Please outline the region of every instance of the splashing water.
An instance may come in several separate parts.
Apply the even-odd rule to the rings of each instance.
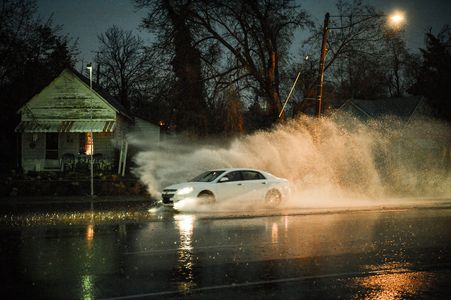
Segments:
[[[290,205],[345,206],[344,201],[352,199],[367,201],[389,197],[451,197],[451,159],[450,155],[451,131],[447,125],[434,120],[421,120],[405,122],[394,118],[385,118],[364,123],[349,116],[340,117],[317,119],[302,117],[277,126],[269,131],[262,131],[229,141],[200,143],[176,141],[161,142],[157,145],[146,145],[145,141],[131,139],[131,143],[144,149],[134,157],[137,166],[134,171],[147,186],[151,195],[157,195],[159,190],[167,185],[184,181],[206,170],[227,167],[240,167],[261,169],[289,180],[293,194],[290,200]]]

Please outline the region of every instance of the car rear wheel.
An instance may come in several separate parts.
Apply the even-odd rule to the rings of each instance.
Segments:
[[[210,205],[216,202],[215,197],[213,193],[209,191],[201,191],[203,192],[199,193],[198,198],[201,205]]]
[[[278,190],[274,189],[268,191],[265,197],[265,201],[264,203],[266,207],[274,208],[275,207],[279,206],[282,200],[282,198],[281,194]]]

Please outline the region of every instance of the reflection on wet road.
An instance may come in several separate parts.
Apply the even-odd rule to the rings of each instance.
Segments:
[[[179,238],[178,257],[178,270],[177,274],[180,279],[178,285],[180,292],[187,292],[196,286],[193,273],[194,260],[193,243],[192,236],[193,238],[193,233],[194,223],[195,217],[191,215],[175,215],[174,218],[180,234]]]
[[[414,297],[418,295],[424,295],[424,291],[434,288],[434,277],[433,273],[424,271],[411,271],[411,265],[404,263],[390,263],[377,266],[369,266],[381,270],[380,274],[376,274],[372,276],[355,278],[353,282],[356,286],[361,286],[365,292],[355,296],[359,299],[403,299],[407,297]],[[385,270],[393,270],[395,271],[388,272]]]
[[[105,212],[79,218],[69,217],[50,222],[11,222],[0,227],[3,242],[1,246],[2,290],[18,298],[136,299],[151,297],[181,297],[226,299],[239,296],[257,298],[303,298],[398,299],[423,297],[436,298],[444,297],[450,292],[451,260],[451,208],[430,208],[302,213],[274,212],[266,215],[261,213],[221,214],[181,214],[167,210],[146,212]],[[121,214],[128,217],[116,219],[107,214]]]

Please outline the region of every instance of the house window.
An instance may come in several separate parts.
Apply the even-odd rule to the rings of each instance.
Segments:
[[[46,133],[46,147],[45,158],[47,159],[51,159],[53,160],[58,159],[58,133]]]
[[[80,137],[79,141],[79,152],[80,154],[91,155],[93,152],[93,141],[92,137],[91,132],[86,132],[88,133],[82,133],[78,136]]]

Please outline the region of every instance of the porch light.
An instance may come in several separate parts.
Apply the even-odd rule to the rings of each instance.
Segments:
[[[88,155],[92,155],[93,153],[93,143],[92,132],[87,132],[86,135],[85,151],[85,154]]]

